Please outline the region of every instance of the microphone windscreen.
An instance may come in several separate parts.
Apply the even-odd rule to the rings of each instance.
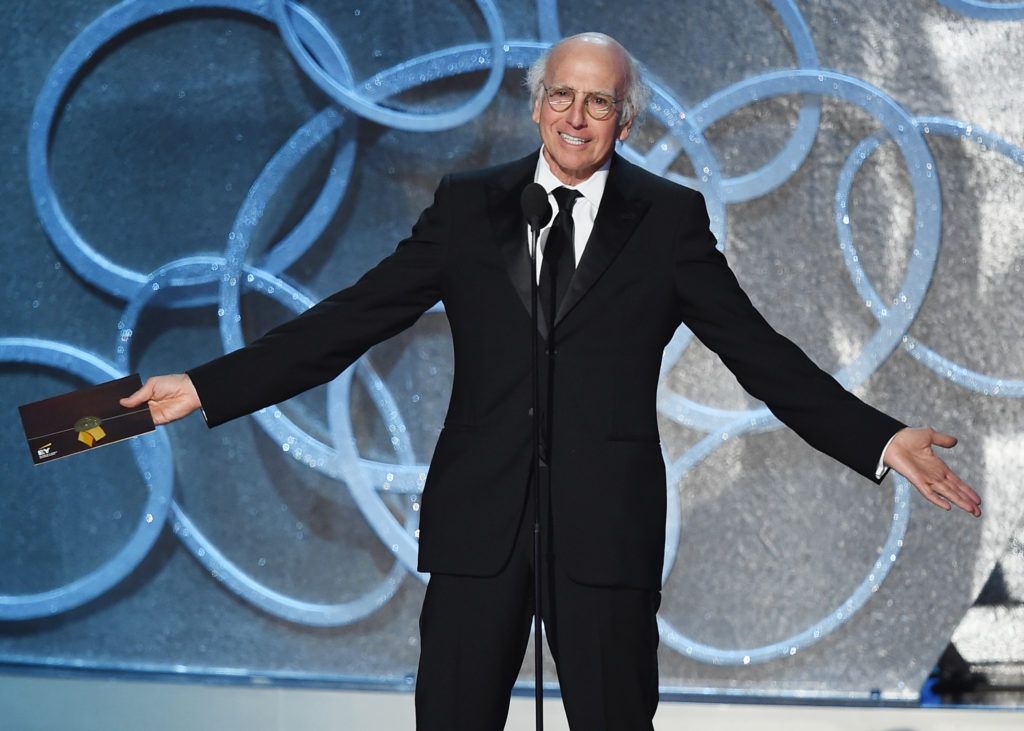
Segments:
[[[536,232],[545,226],[552,216],[552,208],[549,202],[547,193],[541,185],[535,182],[527,185],[523,190],[521,197],[521,205],[523,214],[530,228]]]

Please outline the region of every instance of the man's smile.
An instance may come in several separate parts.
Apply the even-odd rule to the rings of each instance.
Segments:
[[[562,139],[569,144],[575,146],[579,146],[584,144],[587,140],[583,138],[577,137],[564,132],[560,132],[559,134]]]

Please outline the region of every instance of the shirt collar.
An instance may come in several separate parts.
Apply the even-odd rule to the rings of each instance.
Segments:
[[[538,183],[549,193],[559,187],[565,187],[579,191],[582,197],[597,210],[602,199],[608,176],[611,163],[611,157],[587,179],[574,186],[570,186],[563,183],[551,172],[550,167],[543,154],[544,150],[542,145],[535,173],[534,181]]]

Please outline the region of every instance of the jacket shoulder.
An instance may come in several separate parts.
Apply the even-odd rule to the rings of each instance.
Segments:
[[[679,203],[700,201],[703,205],[703,196],[699,191],[655,174],[627,160],[620,155],[616,154],[612,169],[619,178],[622,186],[629,195],[657,201],[664,200]]]
[[[506,162],[483,168],[465,171],[452,172],[447,176],[453,185],[478,185],[490,183],[507,186],[517,183],[524,177],[529,176],[531,180],[537,163],[538,151],[534,151],[524,157],[517,160]]]

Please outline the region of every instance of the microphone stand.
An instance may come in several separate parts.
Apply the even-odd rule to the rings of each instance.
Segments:
[[[533,523],[534,609],[535,681],[536,731],[543,731],[543,675],[542,660],[543,656],[541,620],[542,608],[542,587],[541,570],[543,558],[541,548],[540,448],[541,444],[539,370],[540,335],[538,325],[539,296],[538,273],[538,243],[540,231],[552,215],[547,193],[540,184],[535,182],[527,185],[521,195],[521,205],[531,233],[530,246],[531,270],[531,359],[532,471],[531,486],[534,518]]]
[[[541,618],[542,606],[541,594],[542,590],[541,569],[542,558],[540,524],[541,511],[540,488],[540,419],[539,368],[538,289],[537,252],[540,227],[531,226],[531,311],[532,333],[531,343],[532,429],[532,479],[531,491],[534,504],[533,530],[534,585],[535,703],[536,731],[543,731],[543,675],[542,660],[543,656]]]

